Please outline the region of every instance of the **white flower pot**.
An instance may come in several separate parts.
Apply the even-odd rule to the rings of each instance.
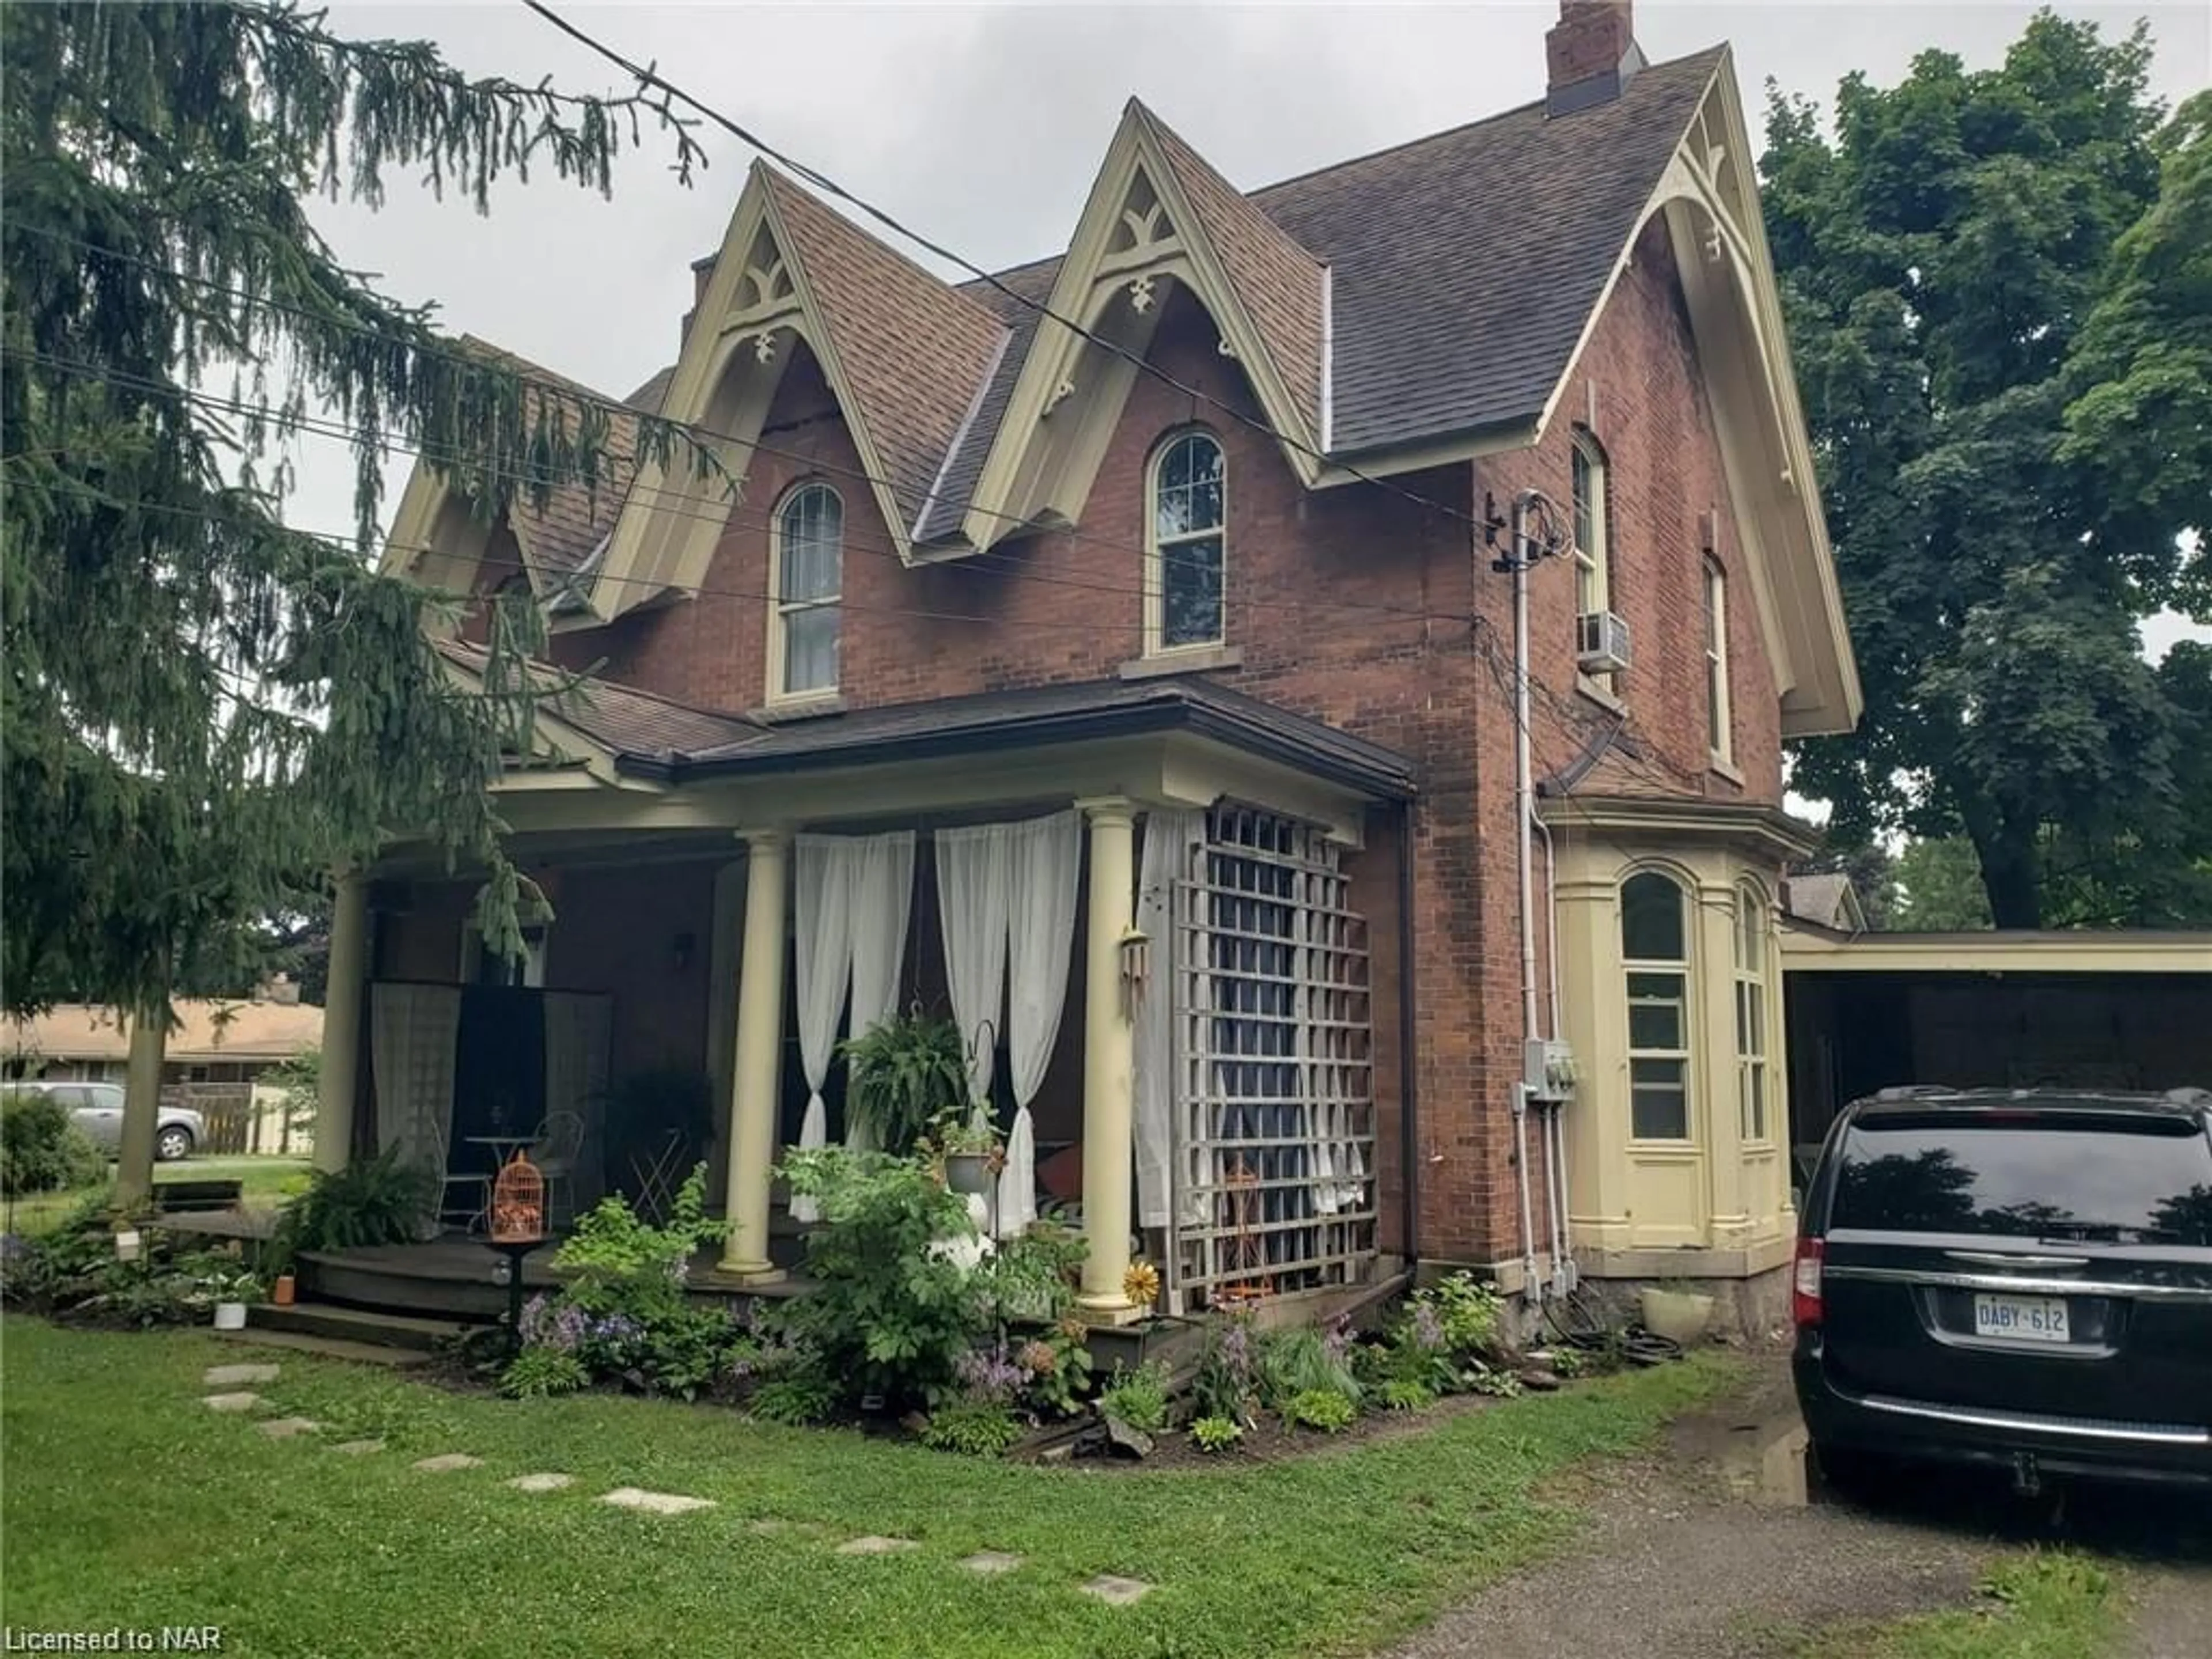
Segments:
[[[215,1329],[227,1331],[240,1330],[246,1328],[247,1308],[244,1302],[219,1302],[215,1305],[213,1323]]]

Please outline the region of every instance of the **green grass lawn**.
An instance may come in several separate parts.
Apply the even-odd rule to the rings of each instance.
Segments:
[[[2113,1577],[2106,1569],[2071,1553],[2029,1552],[2007,1559],[1991,1571],[1984,1585],[1987,1598],[1980,1606],[1918,1615],[1886,1623],[1849,1623],[1798,1635],[1788,1649],[1791,1659],[2093,1659],[2114,1650],[2125,1628],[2112,1607]]]
[[[717,1408],[596,1395],[521,1403],[474,1397],[282,1351],[252,1352],[196,1334],[127,1335],[68,1331],[15,1316],[0,1322],[0,1419],[7,1455],[0,1544],[9,1626],[37,1628],[216,1623],[228,1655],[552,1656],[737,1653],[753,1659],[1313,1655],[1356,1653],[1423,1621],[1442,1604],[1572,1540],[1577,1516],[1547,1496],[1547,1480],[1579,1461],[1630,1449],[1734,1375],[1717,1355],[1455,1416],[1413,1434],[1304,1459],[1228,1471],[1102,1473],[973,1462],[845,1432],[777,1429]],[[259,1357],[282,1362],[283,1379],[260,1389],[273,1407],[325,1423],[317,1438],[276,1442],[199,1404],[203,1366]],[[623,1484],[713,1498],[716,1509],[672,1517],[623,1512],[593,1500]],[[1139,1606],[1109,1608],[1076,1589],[1099,1572],[1140,1577],[1158,1586]],[[917,1540],[914,1552],[866,1559],[837,1555],[836,1543],[870,1533]],[[986,1581],[955,1565],[981,1548],[1023,1555],[1018,1571]],[[448,1450],[482,1456],[486,1467],[436,1476],[411,1471],[414,1458]],[[574,1489],[531,1497],[501,1483],[537,1469],[574,1474]],[[374,1456],[343,1456],[330,1443],[369,1435],[389,1443]],[[766,1518],[803,1524],[763,1534],[750,1524]]]
[[[312,1165],[306,1159],[265,1156],[196,1158],[155,1165],[153,1179],[157,1186],[179,1181],[237,1179],[242,1182],[241,1202],[249,1209],[270,1209],[306,1190]],[[0,1225],[27,1237],[42,1235],[53,1228],[88,1196],[110,1189],[112,1173],[109,1180],[95,1186],[8,1200],[0,1208]]]

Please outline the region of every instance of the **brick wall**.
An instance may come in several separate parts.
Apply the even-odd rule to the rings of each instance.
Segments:
[[[1475,614],[1498,653],[1510,637],[1510,591],[1462,514],[1532,483],[1566,505],[1571,424],[1587,419],[1607,452],[1614,600],[1633,629],[1635,663],[1616,684],[1644,758],[1601,763],[1582,790],[1780,799],[1778,712],[1670,253],[1655,226],[1608,305],[1547,436],[1534,449],[1395,481],[1449,510],[1435,512],[1366,485],[1305,493],[1273,441],[1151,377],[1137,381],[1076,533],[1042,533],[982,559],[908,570],[892,554],[872,494],[850,477],[860,459],[816,364],[800,349],[774,401],[767,441],[800,456],[758,455],[701,592],[559,642],[562,660],[703,707],[750,710],[763,702],[769,512],[792,483],[818,475],[839,488],[847,511],[842,696],[852,708],[1054,682],[1107,678],[1140,652],[1144,484],[1147,459],[1164,434],[1198,422],[1223,442],[1228,479],[1227,639],[1243,658],[1223,683],[1400,750],[1419,768],[1413,850],[1420,1247],[1427,1257],[1484,1261],[1513,1255],[1518,1210],[1508,1109],[1521,1043],[1511,722],[1507,678],[1480,654]],[[1565,765],[1610,713],[1574,690],[1572,572],[1563,560],[1537,571],[1532,588],[1538,775]],[[1713,553],[1729,576],[1735,756],[1743,788],[1707,769],[1701,524],[1711,512],[1717,526]],[[1386,1127],[1398,1123],[1395,845],[1377,843],[1354,863],[1357,886],[1377,927],[1378,1106]],[[1151,355],[1166,373],[1256,416],[1257,405],[1202,309],[1180,293],[1167,304]],[[1385,1204],[1401,1203],[1397,1146],[1381,1149]]]

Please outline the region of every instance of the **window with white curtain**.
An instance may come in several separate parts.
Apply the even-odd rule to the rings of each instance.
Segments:
[[[1149,653],[1220,646],[1225,640],[1225,480],[1223,452],[1213,436],[1203,431],[1188,431],[1170,440],[1156,453],[1150,477],[1146,582],[1146,650]]]
[[[1734,961],[1736,1064],[1741,1135],[1746,1141],[1764,1142],[1769,1139],[1771,1083],[1767,1052],[1767,907],[1764,896],[1747,882],[1736,889]]]
[[[839,684],[840,667],[842,528],[842,502],[836,491],[823,483],[806,483],[787,494],[775,516],[772,556],[775,586],[770,631],[769,688],[770,701],[800,699],[835,693]]]
[[[1628,1018],[1632,1137],[1647,1140],[1686,1140],[1691,1138],[1689,1082],[1691,1064],[1686,902],[1682,886],[1664,874],[1646,871],[1630,877],[1621,886],[1621,935]]]

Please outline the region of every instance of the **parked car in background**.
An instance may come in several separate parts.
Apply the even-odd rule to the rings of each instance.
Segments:
[[[1794,1277],[1795,1387],[1823,1468],[1844,1481],[1890,1458],[1997,1465],[2032,1492],[2045,1474],[2102,1475],[2212,1484],[2212,1091],[2071,1092],[1893,1089],[1845,1108],[1825,1141],[1802,1212]]]
[[[11,1083],[4,1085],[8,1092],[39,1092],[57,1099],[66,1109],[72,1123],[111,1157],[119,1151],[125,1100],[125,1088],[111,1083],[42,1080]],[[190,1109],[164,1105],[159,1115],[155,1139],[155,1156],[159,1161],[172,1162],[188,1158],[206,1137],[204,1115]]]

